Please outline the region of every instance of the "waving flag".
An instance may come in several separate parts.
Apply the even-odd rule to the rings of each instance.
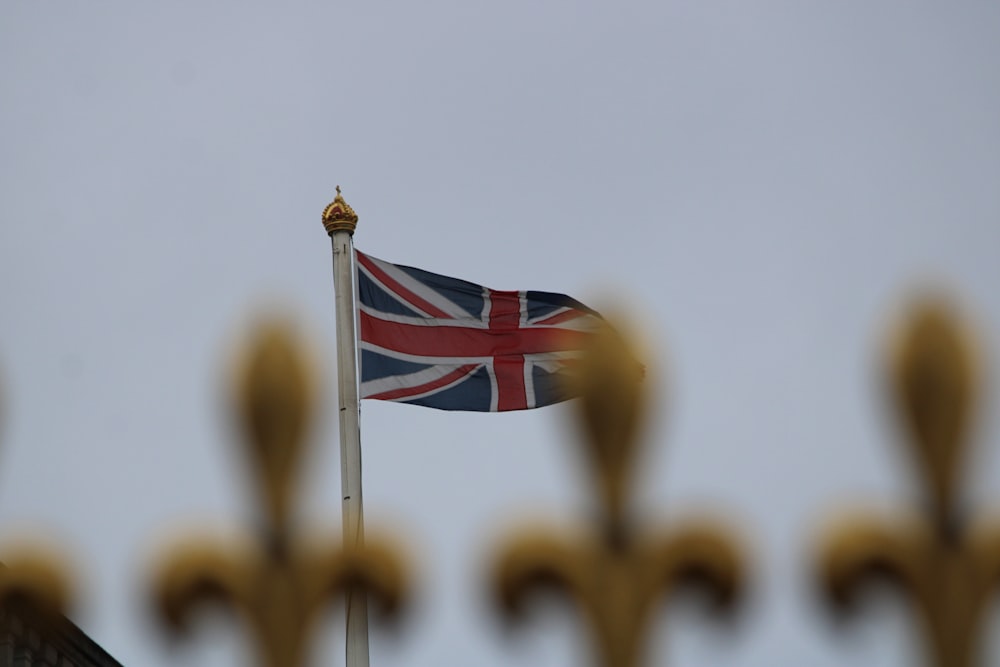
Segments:
[[[577,356],[581,341],[600,316],[578,301],[562,294],[534,291],[501,291],[410,267],[392,264],[355,251],[359,302],[361,362],[361,397],[410,403],[447,410],[502,411],[536,408],[570,398],[559,380]]]

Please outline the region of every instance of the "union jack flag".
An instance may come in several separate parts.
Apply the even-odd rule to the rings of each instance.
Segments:
[[[582,339],[599,319],[598,313],[566,295],[536,291],[501,291],[406,266],[396,265],[355,251],[359,302],[361,397],[410,403],[447,410],[482,411],[504,411],[536,408],[571,398],[560,379],[578,355]]]

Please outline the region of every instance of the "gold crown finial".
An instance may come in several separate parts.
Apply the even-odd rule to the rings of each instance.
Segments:
[[[357,227],[358,216],[350,205],[348,205],[341,195],[340,185],[336,185],[336,196],[333,202],[326,206],[322,215],[323,224],[328,234],[332,235],[336,231],[346,231],[352,235]]]

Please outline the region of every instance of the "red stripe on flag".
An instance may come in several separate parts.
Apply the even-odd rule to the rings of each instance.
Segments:
[[[498,331],[460,326],[422,326],[379,319],[362,310],[359,317],[362,341],[390,350],[411,355],[434,357],[490,357],[542,353],[578,349],[585,334],[570,330],[551,328],[530,328]]]
[[[357,259],[370,273],[391,290],[410,301],[412,305],[416,306],[431,316],[451,319],[451,316],[406,288],[386,273],[374,262],[360,251],[356,251]]]
[[[480,365],[476,364],[468,364],[460,367],[436,380],[421,385],[391,390],[370,396],[369,398],[384,400],[394,400],[398,398],[404,398],[413,397],[447,385],[458,380],[474,371]]]
[[[493,367],[496,379],[497,393],[497,410],[502,411],[523,409],[527,408],[526,390],[524,380],[524,357],[522,353],[528,351],[523,349],[514,349],[515,353],[495,357]],[[491,303],[490,316],[490,330],[523,333],[530,331],[519,329],[521,318],[521,303],[520,294],[515,291],[507,291],[489,290]]]
[[[509,355],[495,358],[493,366],[496,377],[498,393],[498,411],[527,409],[527,403],[524,376],[525,359],[523,355]]]
[[[515,291],[508,291],[488,290],[491,306],[489,317],[489,323],[490,329],[518,329],[520,324],[521,308],[520,293]]]

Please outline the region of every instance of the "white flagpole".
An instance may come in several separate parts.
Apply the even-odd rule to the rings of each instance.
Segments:
[[[338,185],[336,199],[323,211],[323,223],[332,241],[335,295],[339,423],[341,453],[343,536],[345,549],[356,547],[364,544],[364,531],[362,497],[362,474],[359,419],[360,408],[358,384],[358,359],[355,323],[356,314],[353,247],[352,238],[359,217],[343,199]],[[346,599],[346,667],[369,667],[367,596],[364,592],[348,591]]]

